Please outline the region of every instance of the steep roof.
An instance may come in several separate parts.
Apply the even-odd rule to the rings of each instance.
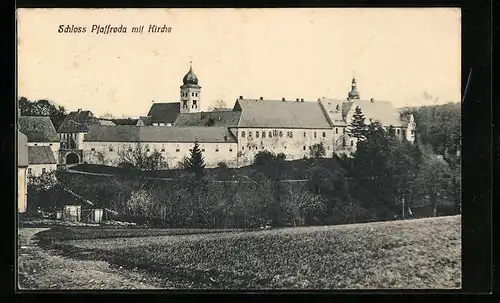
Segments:
[[[19,129],[22,133],[26,135],[28,142],[58,142],[59,138],[57,133],[51,120],[49,116],[19,116]]]
[[[210,112],[190,113],[181,113],[177,118],[174,125],[180,127],[203,126],[212,127],[210,126],[218,127],[236,127],[238,124],[241,115],[241,111],[214,111]]]
[[[320,104],[323,108],[325,113],[329,118],[331,122],[332,126],[337,125],[346,125],[345,116],[348,110],[347,106],[344,106],[345,101],[341,100],[328,99],[324,98],[319,99]]]
[[[180,102],[174,102],[172,103],[154,103],[151,107],[147,115],[151,117],[151,123],[173,123],[176,119],[180,112]]]
[[[112,121],[103,119],[99,119],[99,123],[102,125],[112,126],[117,125]]]
[[[18,158],[17,163],[18,163],[18,167],[27,167],[29,162],[28,161],[28,152],[27,139],[26,135],[25,135],[19,131],[18,132],[18,146],[17,150],[18,154]]]
[[[201,143],[231,142],[233,143],[237,142],[236,139],[226,127],[172,127],[150,126],[145,126],[141,127],[124,125],[112,126],[105,126],[95,125],[90,128],[85,140],[87,142],[192,142],[197,141]]]
[[[242,112],[238,125],[238,127],[278,128],[315,128],[326,129],[330,128],[328,121],[318,102],[305,101],[301,102],[293,101],[265,100],[249,99],[238,99],[233,110]]]
[[[370,118],[374,121],[379,121],[384,125],[403,126],[407,124],[406,120],[402,119],[398,109],[393,107],[392,103],[388,101],[382,101],[374,100],[376,101],[364,100],[349,100],[351,101],[344,100],[321,98],[320,102],[334,125],[347,125],[346,121],[348,113],[355,109],[358,105],[360,107],[365,117],[365,122],[369,123]]]
[[[68,133],[87,132],[92,124],[100,124],[99,119],[95,117],[91,111],[84,111],[78,110],[80,111],[74,111],[69,113],[61,124],[57,131],[60,133]]]
[[[57,161],[56,161],[53,153],[50,147],[46,146],[28,146],[28,161],[30,165],[33,164],[57,164]]]
[[[394,126],[403,126],[399,112],[396,108],[394,108],[391,102],[387,101],[380,101],[376,100],[372,102],[373,101],[367,100],[354,100],[353,107],[359,106],[363,113],[367,123],[371,119],[375,121],[377,120],[381,122],[385,126],[393,125]]]

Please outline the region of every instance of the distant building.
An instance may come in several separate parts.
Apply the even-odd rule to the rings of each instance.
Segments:
[[[28,141],[26,136],[18,130],[17,135],[18,135],[17,140],[17,181],[18,195],[17,204],[18,212],[22,213],[26,211],[27,207],[27,169],[29,165],[28,160]]]
[[[266,150],[276,153],[284,153],[289,161],[309,157],[314,144],[323,144],[327,156],[331,156],[333,152],[333,144],[332,129],[325,116],[318,102],[312,102],[299,99],[288,101],[284,98],[281,100],[245,99],[241,95],[232,110],[241,113],[238,125],[230,129],[238,139],[238,162],[240,166],[252,164],[255,156],[258,152]]]
[[[58,135],[51,120],[49,116],[20,116],[18,119],[19,127],[19,131],[26,135],[28,142],[28,146],[32,147],[37,146],[42,146],[49,147],[52,153],[54,158],[57,159],[59,154],[60,146]]]
[[[91,126],[94,125],[102,125],[99,120],[91,111],[78,109],[77,111],[73,111],[68,114],[57,130],[61,144],[61,148],[59,156],[59,162],[62,164],[77,164],[82,163],[82,159],[83,141]]]
[[[57,167],[57,162],[55,157],[51,150],[49,146],[28,146],[28,163],[29,161],[28,174],[30,176],[39,176],[46,172],[56,171]]]
[[[185,157],[189,157],[195,141],[198,142],[206,163],[207,167],[214,167],[220,162],[225,162],[229,165],[237,166],[237,141],[227,127],[166,127],[146,126],[142,127],[132,126],[107,126],[93,125],[90,130],[85,140],[84,158],[85,162],[97,164],[118,165],[121,154],[131,153],[139,147],[149,153],[156,151],[162,154],[166,160],[169,168],[177,168],[179,164]]]
[[[151,125],[156,126],[172,126],[180,112],[180,102],[175,102],[173,103],[154,103],[151,107],[148,113],[150,120]],[[144,123],[144,118],[143,121]]]
[[[188,157],[195,140],[199,143],[208,168],[224,161],[228,166],[239,167],[252,164],[256,154],[262,151],[285,154],[287,160],[293,160],[311,156],[311,152],[316,144],[322,144],[325,150],[325,156],[330,157],[336,154],[350,154],[356,150],[357,143],[355,138],[350,138],[349,129],[356,107],[360,108],[365,117],[365,122],[378,121],[385,127],[393,126],[398,138],[413,142],[415,138],[415,122],[412,115],[402,115],[387,101],[371,100],[362,100],[354,77],[351,82],[351,89],[348,93],[347,100],[321,98],[316,101],[305,101],[301,97],[294,100],[265,100],[262,96],[258,99],[246,99],[240,96],[232,109],[219,108],[205,113],[200,110],[201,88],[198,84],[198,80],[191,67],[183,79],[183,84],[180,88],[180,102],[162,103],[153,103],[146,117],[140,117],[135,126],[108,126],[96,124],[89,129],[87,138],[83,140],[83,156],[86,162],[92,163],[105,162],[111,165],[118,165],[120,152],[132,151],[139,146],[146,148],[148,152],[159,151],[165,156],[170,168],[175,167],[184,157]]]

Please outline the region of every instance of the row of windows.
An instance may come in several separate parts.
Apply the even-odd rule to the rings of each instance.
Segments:
[[[188,97],[188,92],[182,92],[181,95],[183,97]],[[191,95],[193,97],[198,97],[198,92],[192,92]]]
[[[307,149],[306,146],[303,146],[303,150],[306,150]],[[328,150],[330,150],[330,146],[328,144],[327,149]],[[258,147],[256,146],[253,147],[255,148],[253,149],[258,150]],[[313,148],[310,146],[307,148],[310,150]],[[265,146],[261,145],[261,149],[264,149],[264,147]],[[241,149],[244,150],[245,150],[245,148],[243,145]],[[252,150],[251,146],[250,148],[249,146],[248,150]],[[286,145],[285,147],[284,145],[284,149],[287,149]]]
[[[267,133],[269,138],[280,136],[278,137],[283,137],[283,131],[274,130],[268,132],[264,131],[260,132],[261,131],[255,131],[255,136],[256,138],[263,137],[261,138],[266,138]],[[289,130],[286,134],[287,137],[292,138],[293,138],[293,132]],[[248,131],[248,138],[252,138],[253,131]],[[245,137],[247,132],[243,131],[241,133],[241,137]],[[317,132],[313,132],[314,139],[315,138],[317,138]],[[326,136],[326,132],[322,132],[322,137],[325,138]],[[307,132],[303,132],[303,136],[306,137]]]
[[[108,150],[109,152],[113,152],[114,150],[114,148],[113,147],[109,147]],[[128,147],[127,151],[132,152],[134,148]],[[166,149],[161,147],[160,152],[166,152]],[[216,145],[215,152],[219,152],[219,147],[217,146]],[[175,151],[178,152],[180,152],[180,148],[178,147],[176,147]],[[151,152],[151,149],[147,147],[146,152]],[[203,149],[202,147],[201,152],[205,152],[206,151],[204,147]],[[96,151],[96,148],[91,148],[91,151]],[[230,152],[234,151],[233,150],[230,146],[229,151]],[[190,147],[189,151],[191,152],[192,150]],[[156,148],[155,151],[157,151]]]

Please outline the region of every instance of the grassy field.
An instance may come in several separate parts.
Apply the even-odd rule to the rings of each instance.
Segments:
[[[427,219],[335,226],[292,228],[248,232],[236,231],[225,233],[170,235],[160,235],[153,229],[150,234],[144,231],[138,232],[137,237],[111,237],[113,233],[120,236],[121,230],[109,231],[106,239],[71,240],[68,235],[59,241],[57,234],[52,236],[52,246],[75,258],[102,260],[130,270],[142,271],[162,281],[164,288],[195,289],[374,289],[386,288],[424,289],[461,288],[461,220],[460,216]],[[134,236],[131,228],[126,235]],[[80,235],[73,238],[81,239],[85,237]],[[50,237],[43,233],[39,236]]]

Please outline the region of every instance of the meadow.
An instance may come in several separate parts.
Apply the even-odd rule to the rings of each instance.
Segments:
[[[119,266],[132,271],[141,271],[162,282],[164,288],[189,289],[387,289],[395,288],[414,289],[455,289],[461,287],[461,216],[332,226],[300,227],[253,231],[232,230],[210,233],[197,230],[185,231],[142,229],[110,229],[99,235],[91,228],[69,233],[53,230],[40,233],[38,239],[51,239],[48,244],[63,254],[76,258],[106,261],[115,266]]]

